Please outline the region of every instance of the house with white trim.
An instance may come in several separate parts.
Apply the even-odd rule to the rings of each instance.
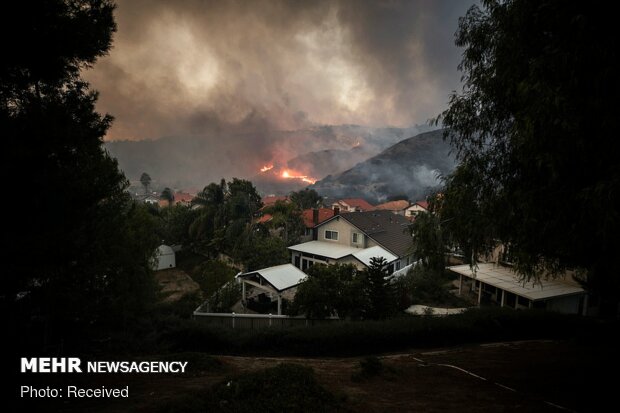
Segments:
[[[428,212],[429,205],[427,201],[418,201],[412,204],[404,210],[404,214],[405,216],[410,218],[414,218],[419,214],[424,212]]]
[[[387,210],[374,210],[376,211],[357,212],[338,214],[316,226],[314,233],[315,240],[287,247],[291,252],[291,263],[296,267],[304,271],[314,264],[352,264],[361,269],[367,268],[370,264],[370,259],[374,257],[384,257],[388,263],[388,269],[391,273],[411,264],[414,260],[412,255],[413,239],[409,231],[409,222],[404,216],[395,214]]]

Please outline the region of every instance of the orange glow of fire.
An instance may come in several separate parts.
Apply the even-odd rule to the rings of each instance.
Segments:
[[[302,181],[307,183],[314,184],[317,180],[306,175],[302,175],[297,172],[290,170],[286,170],[286,169],[282,171],[280,176],[285,179],[297,179],[302,180]]]
[[[276,177],[283,179],[297,179],[310,184],[314,184],[317,180],[304,174],[294,170],[277,167],[274,168],[274,164],[265,164],[260,170],[261,173],[266,173],[268,172]]]

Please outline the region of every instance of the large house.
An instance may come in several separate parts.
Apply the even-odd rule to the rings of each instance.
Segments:
[[[315,227],[313,241],[288,247],[292,254],[291,261],[294,266],[304,271],[311,266],[317,263],[326,264],[340,264],[351,263],[362,269],[368,268],[371,258],[382,257],[387,260],[389,273],[391,273],[413,263],[412,249],[413,239],[408,229],[409,221],[403,216],[394,214],[386,209],[376,211],[344,213],[335,215]]]

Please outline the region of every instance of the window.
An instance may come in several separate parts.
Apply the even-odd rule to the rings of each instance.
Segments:
[[[401,266],[401,264],[400,260],[396,262],[396,267],[395,267],[397,271],[400,270]]]
[[[352,234],[352,243],[357,244],[362,242],[362,235],[358,233],[354,232]]]
[[[336,231],[326,230],[325,233],[325,239],[332,240],[338,240],[338,232]]]

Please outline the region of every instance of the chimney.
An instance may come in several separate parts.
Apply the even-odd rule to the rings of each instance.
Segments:
[[[319,221],[319,211],[317,208],[313,208],[312,211],[312,221],[314,226],[318,225]]]
[[[340,213],[340,208],[337,206],[335,206],[334,209],[334,216],[339,215]]]

